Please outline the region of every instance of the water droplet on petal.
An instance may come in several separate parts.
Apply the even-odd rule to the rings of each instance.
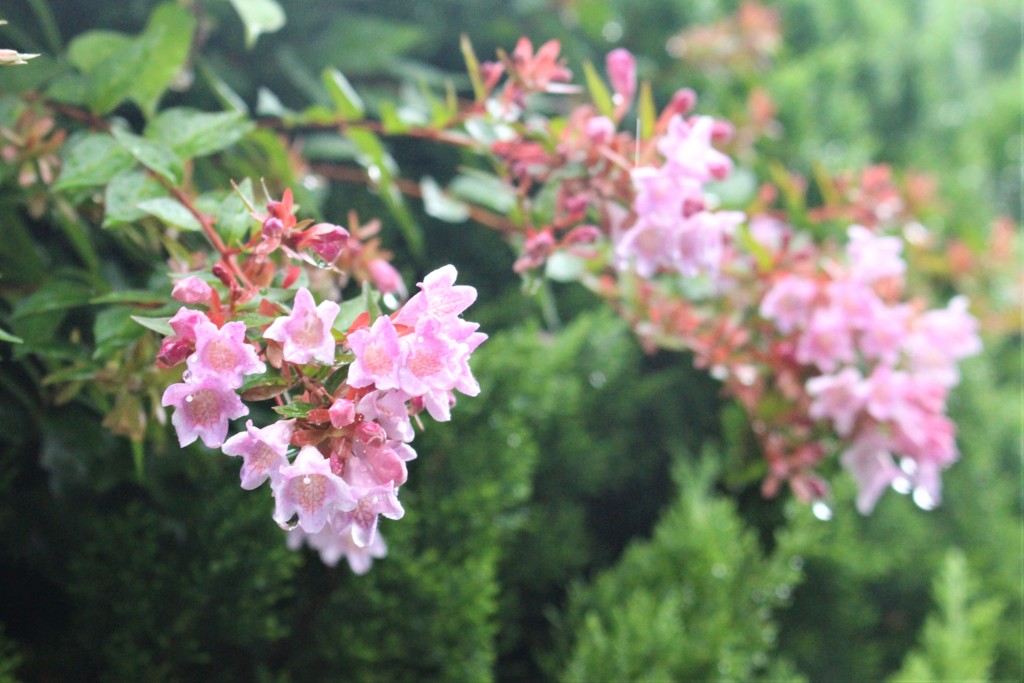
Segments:
[[[823,501],[818,500],[812,504],[812,512],[817,519],[824,521],[829,521],[832,517],[832,511],[829,505]]]
[[[190,394],[185,397],[185,402],[190,403],[191,403],[195,400],[194,399],[193,395]]]
[[[388,292],[383,294],[382,301],[386,307],[392,310],[396,310],[399,306],[401,302],[393,293]]]
[[[183,382],[189,382],[192,378],[192,372],[189,370],[185,370],[182,375],[182,378]]]
[[[278,522],[278,526],[285,531],[292,531],[297,528],[298,524],[294,524],[284,523]]]

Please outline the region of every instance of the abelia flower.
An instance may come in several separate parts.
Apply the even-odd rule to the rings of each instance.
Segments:
[[[376,289],[384,294],[393,294],[401,298],[407,297],[407,290],[401,276],[395,268],[387,261],[381,258],[373,258],[367,264],[367,268],[371,279]]]
[[[248,414],[249,410],[242,402],[229,383],[221,375],[210,375],[193,381],[175,384],[168,387],[162,396],[161,405],[165,407],[174,406],[175,410],[172,420],[182,448],[201,438],[206,447],[215,448],[220,447],[227,434],[229,420],[236,419]]]
[[[258,359],[255,349],[245,341],[246,326],[242,321],[227,322],[221,329],[209,322],[200,323],[194,328],[196,336],[195,353],[188,358],[188,365],[193,377],[199,378],[211,375],[220,375],[233,389],[242,386],[244,375],[266,372],[266,365]]]
[[[407,403],[409,396],[399,391],[378,391],[371,392],[362,398],[358,405],[358,412],[364,415],[364,419],[376,421],[385,429],[388,439],[404,442],[413,441],[414,433],[409,414]]]
[[[871,288],[859,281],[850,279],[839,279],[829,283],[826,288],[829,302],[829,306],[840,311],[845,318],[849,327],[856,329],[865,329],[873,323],[873,316],[876,310],[883,304]]]
[[[798,340],[795,355],[797,361],[806,365],[815,365],[824,372],[833,372],[840,363],[852,363],[855,359],[855,351],[853,343],[853,337],[846,318],[841,310],[825,306],[814,311],[806,328]]]
[[[873,308],[869,324],[865,325],[859,338],[858,347],[865,358],[891,365],[896,365],[900,357],[909,329],[909,323],[912,312],[908,305],[887,306],[879,302]]]
[[[945,309],[930,310],[920,316],[912,325],[912,330],[904,347],[909,365],[916,374],[925,374],[951,387],[959,381],[959,372],[955,361],[981,352],[981,341],[977,334],[978,322],[967,310],[968,300],[961,295],[951,300]]]
[[[274,480],[278,475],[280,468],[289,464],[286,455],[296,420],[279,421],[264,428],[255,428],[249,419],[246,424],[246,432],[234,435],[224,443],[222,450],[226,455],[243,457],[243,464],[240,471],[241,487],[248,490],[254,489],[268,479]]]
[[[813,399],[809,408],[809,416],[815,419],[831,419],[838,434],[843,437],[849,436],[859,415],[864,407],[867,389],[860,372],[856,368],[847,367],[834,375],[823,375],[809,379],[806,384],[807,394]]]
[[[868,378],[866,384],[865,408],[872,417],[881,422],[900,419],[908,402],[908,391],[910,387],[911,377],[906,372],[893,370],[885,365],[878,365]]]
[[[330,514],[336,511],[352,510],[356,502],[347,483],[331,471],[330,462],[313,446],[304,446],[292,464],[279,468],[277,480],[272,480],[272,488],[275,499],[274,520],[284,528],[294,515],[298,515],[298,526],[308,533],[316,533],[323,529]]]
[[[334,364],[335,354],[335,342],[332,331],[332,326],[339,311],[339,305],[332,301],[325,301],[316,306],[309,290],[301,287],[296,293],[291,314],[276,319],[264,333],[264,337],[283,343],[283,360],[298,364],[306,364],[315,361],[328,365]]]
[[[188,276],[178,281],[172,290],[171,294],[173,298],[184,303],[190,304],[205,303],[209,302],[213,295],[213,289],[209,284],[195,276]]]
[[[849,471],[856,481],[858,488],[856,507],[861,514],[869,514],[873,509],[878,499],[885,490],[896,481],[903,479],[903,473],[893,460],[890,443],[880,432],[868,430],[859,434],[852,444],[840,457],[841,464]]]
[[[382,390],[399,388],[399,372],[403,359],[397,331],[389,316],[379,316],[369,328],[354,329],[345,340],[355,357],[349,368],[347,382],[352,387],[361,388],[373,385]]]
[[[396,520],[404,517],[404,510],[397,498],[397,492],[394,484],[390,484],[374,486],[364,489],[354,489],[353,494],[357,499],[355,505],[351,509],[339,514],[335,523],[351,524],[352,539],[358,547],[367,547],[374,541],[379,515]]]
[[[454,285],[457,275],[456,268],[450,264],[429,273],[419,285],[421,291],[416,294],[402,307],[395,319],[395,323],[414,326],[423,315],[440,320],[443,328],[457,317],[476,300],[477,294],[475,287],[462,285]]]
[[[402,340],[405,350],[398,371],[399,389],[411,396],[421,396],[432,390],[443,391],[453,389],[457,381],[455,362],[457,356],[466,355],[462,348],[440,333],[440,322],[435,319],[423,319],[417,327],[414,335],[409,335]]]
[[[902,276],[906,269],[906,264],[901,255],[903,244],[899,238],[888,236],[878,236],[864,226],[854,225],[848,229],[849,240],[845,249],[851,276],[864,283],[871,283],[883,277]]]
[[[210,322],[209,318],[202,312],[182,307],[168,322],[177,337],[183,340],[190,341],[196,341],[196,334],[195,327],[201,324]]]
[[[799,328],[803,327],[809,322],[818,292],[818,286],[814,281],[803,277],[788,274],[776,280],[762,299],[759,309],[761,317],[774,322],[777,329],[784,334],[788,334]]]
[[[732,169],[732,159],[711,147],[712,136],[715,128],[715,120],[706,116],[694,116],[689,121],[677,114],[669,122],[668,130],[658,143],[658,149],[665,158],[667,163],[702,182],[713,179],[724,179]]]
[[[381,559],[387,555],[387,548],[381,534],[377,533],[367,546],[361,547],[354,542],[351,524],[336,532],[333,523],[326,526],[320,531],[314,534],[309,534],[297,527],[288,532],[287,541],[289,547],[293,550],[299,549],[304,541],[313,549],[318,551],[323,562],[329,566],[336,566],[341,557],[345,557],[352,571],[358,575],[366,574],[372,566],[373,559]]]

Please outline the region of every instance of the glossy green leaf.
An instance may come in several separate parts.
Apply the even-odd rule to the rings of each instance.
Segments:
[[[79,139],[76,143],[66,149],[62,171],[54,188],[64,190],[105,184],[118,174],[134,166],[136,162],[129,151],[121,145],[110,135],[103,133],[95,133]]]
[[[359,95],[341,72],[333,68],[326,68],[322,74],[322,80],[339,116],[345,120],[354,120],[362,118],[365,113],[365,107]]]
[[[188,56],[196,21],[188,10],[174,3],[163,3],[154,10],[142,34],[115,49],[88,69],[88,93],[89,105],[96,114],[108,113],[126,99],[133,99],[148,117],[153,112],[161,96],[183,67]]]
[[[51,281],[46,284],[21,301],[15,308],[11,316],[12,320],[43,313],[51,313],[87,304],[93,294],[79,282],[61,279]]]
[[[297,402],[281,406],[273,406],[274,411],[286,418],[304,418],[308,415],[309,411],[315,408],[313,404],[305,402]]]
[[[244,24],[246,37],[245,41],[247,47],[252,48],[261,34],[277,32],[286,24],[286,14],[276,0],[229,0]]]
[[[253,129],[253,124],[238,112],[228,112],[210,113],[184,108],[174,108],[163,111],[149,123],[145,131],[145,137],[160,143],[184,159],[206,156],[229,148]]]
[[[432,177],[426,176],[419,181],[425,210],[427,214],[437,219],[452,223],[461,223],[468,219],[470,212],[469,208],[465,203],[454,198],[445,192]]]
[[[591,62],[588,61],[583,64],[586,82],[593,102],[601,114],[610,118],[614,115],[614,106],[611,94],[601,77],[596,70]]]
[[[200,231],[202,226],[193,214],[177,200],[168,197],[146,200],[138,204],[139,208],[148,214],[152,215],[169,224],[187,231]]]
[[[19,344],[24,343],[24,340],[21,338],[8,332],[2,328],[0,328],[0,341],[1,341]]]
[[[105,60],[120,50],[126,49],[133,41],[133,37],[120,32],[105,30],[94,30],[79,35],[68,46],[68,61],[74,66],[84,73],[89,73]]]
[[[107,228],[134,222],[149,214],[138,206],[145,201],[167,196],[167,191],[159,182],[148,173],[138,168],[122,171],[112,179],[106,187],[104,196],[105,212],[102,227]]]
[[[173,152],[164,146],[133,134],[115,126],[111,131],[112,136],[138,161],[151,170],[166,179],[173,185],[177,186],[182,182],[184,171],[182,160]]]
[[[165,317],[156,318],[152,317],[147,317],[135,315],[129,316],[132,320],[146,328],[165,336],[169,336],[175,333],[169,322],[169,318]]]

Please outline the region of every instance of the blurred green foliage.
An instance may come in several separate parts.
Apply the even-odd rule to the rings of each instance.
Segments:
[[[941,202],[928,227],[982,245],[997,213],[1020,219],[1021,15],[1015,1],[777,0],[745,34],[733,19],[738,1],[468,0],[285,3],[282,26],[270,2],[155,3],[36,0],[4,7],[0,46],[43,54],[29,66],[0,70],[0,128],[12,128],[20,113],[16,95],[31,89],[114,116],[145,139],[205,156],[191,171],[207,185],[227,188],[229,179],[266,177],[272,192],[291,185],[309,215],[385,217],[384,240],[408,279],[447,261],[481,292],[474,314],[492,337],[473,358],[484,394],[459,406],[451,425],[428,425],[402,495],[408,516],[383,528],[391,553],[363,578],[287,550],[269,515],[269,496],[239,490],[234,464],[196,448],[180,451],[158,427],[148,430],[144,477],[137,476],[138,449],[99,424],[117,405],[124,420],[140,410],[128,397],[113,398],[74,378],[101,370],[114,358],[141,374],[156,350],[129,318],[136,301],[97,315],[91,301],[165,278],[155,263],[169,246],[135,202],[160,198],[139,168],[178,174],[137,144],[134,157],[102,136],[67,141],[61,183],[85,202],[105,184],[109,224],[87,208],[88,234],[60,207],[46,217],[32,210],[32,188],[18,190],[15,166],[0,165],[0,328],[25,344],[0,343],[0,680],[531,680],[536,679],[865,680],[1020,679],[1024,676],[1020,461],[1020,339],[991,339],[986,356],[967,364],[952,407],[964,457],[947,473],[944,503],[927,514],[889,494],[869,519],[855,515],[852,484],[839,476],[830,523],[781,500],[763,500],[753,484],[721,475],[726,466],[758,457],[717,396],[716,384],[679,355],[644,356],[623,324],[576,287],[554,287],[562,327],[545,328],[538,307],[511,272],[512,253],[498,236],[474,225],[436,221],[416,203],[294,172],[295,148],[311,161],[347,159],[410,179],[443,175],[469,159],[424,141],[367,137],[351,145],[304,129],[283,140],[269,131],[231,124],[250,112],[282,117],[318,105],[332,110],[349,104],[320,77],[327,66],[345,74],[373,116],[387,97],[426,112],[447,78],[467,93],[457,39],[465,32],[483,59],[525,34],[536,42],[557,37],[574,67],[620,45],[635,51],[660,103],[685,84],[699,91],[702,112],[748,122],[752,92],[761,88],[772,100],[779,127],[737,151],[739,165],[764,180],[770,159],[801,173],[854,171],[873,161],[924,170],[938,178]],[[705,54],[699,29],[749,38],[745,49]],[[45,380],[56,368],[71,366],[60,382]],[[214,154],[238,139],[232,156]]]

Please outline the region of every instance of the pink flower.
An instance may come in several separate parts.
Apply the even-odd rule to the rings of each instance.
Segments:
[[[853,476],[858,486],[857,509],[862,514],[869,514],[873,509],[878,499],[887,487],[903,477],[901,470],[895,465],[890,450],[890,444],[882,435],[875,431],[867,431],[860,434],[853,443],[842,455],[840,459],[842,464]]]
[[[896,371],[885,365],[878,365],[867,380],[866,408],[868,413],[878,421],[899,420],[904,412],[908,402],[908,391],[910,387],[910,377],[906,372]]]
[[[627,102],[631,101],[635,94],[637,83],[636,64],[634,56],[627,49],[619,48],[610,52],[606,57],[606,67],[613,90],[620,100]]]
[[[413,441],[414,435],[406,401],[410,398],[405,394],[399,391],[373,391],[361,399],[358,406],[358,412],[362,413],[365,419],[376,421],[385,429],[388,439],[404,442]]]
[[[849,436],[864,405],[866,389],[861,374],[856,368],[847,367],[835,375],[823,375],[809,379],[806,384],[807,393],[813,399],[809,409],[809,416],[815,419],[831,419],[838,434],[843,437]]]
[[[873,321],[873,313],[883,304],[872,289],[862,282],[848,279],[841,279],[830,282],[826,288],[830,307],[839,310],[847,321],[849,327],[856,329],[863,329],[869,326]]]
[[[355,357],[349,368],[347,381],[350,386],[360,388],[373,385],[382,390],[399,388],[399,372],[402,362],[402,353],[397,332],[389,316],[379,316],[370,328],[358,329],[349,334],[346,341]]]
[[[196,342],[196,352],[188,358],[188,366],[194,378],[199,378],[212,375],[220,375],[232,389],[242,386],[244,375],[266,372],[266,365],[258,359],[255,349],[245,341],[246,326],[243,322],[227,322],[220,330],[212,323],[206,321],[195,326]]]
[[[795,356],[800,363],[816,366],[824,372],[832,372],[841,363],[852,363],[855,359],[855,355],[851,331],[848,326],[846,317],[841,310],[830,307],[815,309],[809,323],[798,341]]]
[[[590,142],[599,145],[611,143],[615,135],[615,125],[609,117],[601,116],[594,116],[587,120],[585,127],[585,133],[586,137]]]
[[[168,321],[171,327],[178,338],[188,341],[194,341],[196,337],[195,327],[203,323],[210,323],[209,318],[202,312],[183,307]]]
[[[695,116],[688,121],[677,114],[670,120],[668,129],[665,135],[658,143],[658,149],[666,159],[666,163],[693,177],[702,182],[712,179],[721,179],[727,176],[731,170],[732,162],[727,156],[711,147],[712,135],[715,128],[715,120],[706,116]]]
[[[336,522],[351,524],[352,538],[358,547],[366,547],[372,544],[375,537],[379,515],[396,520],[404,517],[404,510],[397,498],[397,491],[393,483],[383,485],[373,486],[362,490],[356,489],[352,493],[358,498],[354,507],[347,511],[339,514]]]
[[[968,301],[965,297],[959,296],[952,299],[946,309],[931,310],[920,316],[912,325],[912,330],[906,341],[904,348],[908,364],[915,374],[931,377],[947,386],[953,386],[959,382],[959,372],[956,361],[981,352],[981,341],[977,334],[978,324],[976,319],[967,312]]]
[[[222,450],[226,455],[243,457],[243,464],[240,471],[241,487],[248,490],[254,489],[268,479],[274,480],[278,475],[280,468],[289,464],[286,455],[296,420],[280,421],[263,428],[255,428],[249,419],[246,424],[246,432],[234,435],[224,443]]]
[[[814,309],[814,303],[818,293],[818,286],[814,281],[794,275],[787,274],[775,281],[762,300],[759,309],[761,317],[774,322],[777,329],[787,335],[796,329],[804,327],[808,322]]]
[[[213,290],[210,285],[195,276],[188,276],[178,281],[173,288],[171,294],[173,298],[184,303],[190,304],[205,303],[209,302],[213,294]]]
[[[458,316],[476,300],[477,292],[473,286],[454,286],[457,272],[454,266],[448,265],[429,273],[419,285],[421,291],[415,295],[403,306],[395,320],[399,324],[414,326],[422,316],[432,317],[441,321],[443,327]]]
[[[859,348],[865,358],[877,360],[889,365],[895,365],[898,361],[908,333],[911,310],[908,305],[894,306],[887,306],[879,301],[873,308],[869,324],[865,325],[859,339]]]
[[[849,240],[846,249],[846,253],[852,277],[864,283],[871,283],[883,277],[900,276],[906,271],[906,265],[901,255],[903,244],[898,237],[883,237],[874,235],[871,230],[859,225],[853,225],[848,230]]]
[[[427,318],[417,325],[415,334],[402,339],[405,349],[399,369],[399,389],[411,396],[421,396],[432,390],[446,391],[453,389],[457,381],[455,367],[459,356],[468,354],[468,350],[440,334],[440,323],[436,320]]]
[[[377,290],[385,294],[394,294],[402,298],[407,297],[407,290],[401,276],[395,268],[385,260],[380,258],[376,258],[369,261],[367,267],[372,281]]]
[[[325,301],[314,308],[314,300],[307,288],[300,288],[296,294],[293,308],[290,315],[281,317],[274,321],[263,335],[267,338],[283,343],[283,356],[286,361],[298,364],[305,364],[316,361],[326,365],[333,365],[335,357],[335,342],[332,331],[332,326],[339,311],[339,305],[332,301]]]
[[[330,463],[314,446],[306,446],[301,449],[293,464],[281,467],[278,471],[279,475],[272,483],[275,506],[274,520],[281,526],[286,526],[293,515],[298,514],[298,526],[308,533],[316,533],[323,529],[330,514],[337,510],[350,510],[357,504],[348,485],[331,471]]]
[[[224,378],[218,375],[211,375],[192,382],[173,384],[165,390],[161,402],[164,407],[175,406],[172,420],[182,448],[201,438],[206,447],[219,448],[227,435],[228,421],[248,414],[248,409]]]
[[[355,543],[351,525],[346,526],[340,531],[335,531],[333,522],[314,534],[308,534],[297,527],[288,532],[287,542],[290,549],[297,550],[305,539],[308,545],[319,552],[322,561],[329,566],[335,566],[341,558],[345,557],[352,571],[360,576],[370,570],[373,559],[379,559],[387,556],[387,547],[379,532],[366,547],[360,547]]]

